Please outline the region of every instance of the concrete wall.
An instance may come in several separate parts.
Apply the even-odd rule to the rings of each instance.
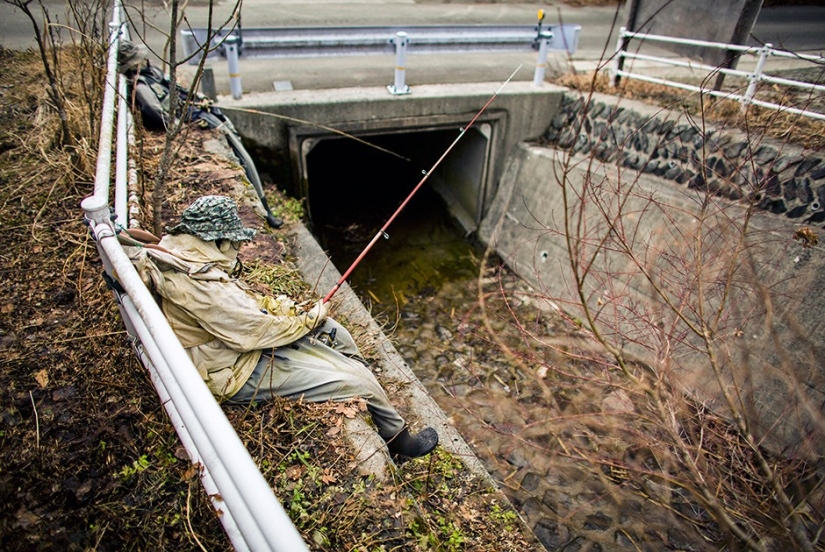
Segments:
[[[717,0],[635,0],[629,3],[626,25],[628,29],[652,34],[722,43],[745,44],[760,10],[762,0],[726,0],[721,2]],[[687,56],[697,57],[709,65],[722,64],[730,54],[724,50],[682,45],[657,43],[657,45]],[[635,51],[638,41],[632,43],[630,50]]]
[[[720,302],[722,287],[743,222],[750,211],[748,249],[737,262],[728,307],[713,337],[716,350],[724,364],[723,386],[736,382],[761,435],[780,448],[823,447],[823,442],[805,441],[810,434],[821,438],[822,409],[825,404],[825,300],[825,257],[821,246],[806,248],[793,238],[801,226],[796,219],[750,208],[742,195],[735,202],[705,184],[712,178],[723,180],[718,173],[704,174],[703,186],[692,178],[666,180],[635,161],[642,150],[647,151],[681,123],[674,117],[663,134],[661,125],[651,125],[642,133],[646,121],[672,117],[647,106],[625,101],[619,113],[615,98],[598,97],[599,111],[612,113],[605,121],[581,120],[597,110],[570,97],[545,137],[573,148],[575,152],[519,144],[509,159],[492,206],[479,231],[483,241],[493,244],[501,257],[553,303],[580,317],[564,229],[565,212],[578,216],[584,231],[571,242],[582,250],[579,260],[587,262],[597,240],[606,239],[584,286],[589,305],[601,312],[599,323],[609,339],[658,369],[669,370],[684,387],[724,411],[719,382],[711,371],[707,356],[692,349],[702,343],[697,336],[668,340],[664,327],[679,327],[679,320],[665,307],[653,288],[654,284],[668,291],[668,299],[696,304],[700,298],[709,313]],[[768,210],[778,195],[792,206],[784,214],[810,211],[811,197],[766,190],[768,180],[789,170],[795,175],[804,160],[817,157],[797,152],[782,152],[782,146],[763,140],[764,155],[747,163],[755,174],[762,174],[762,200],[755,200]],[[639,266],[617,250],[622,232],[645,269],[656,275],[653,281],[640,277]],[[690,271],[696,259],[691,245],[701,238],[705,254],[701,278]],[[716,158],[735,162],[740,149],[734,136],[724,138],[734,156],[728,158],[716,144]],[[685,164],[692,158],[707,160],[713,156],[708,142],[701,143],[696,156],[686,155]],[[808,162],[800,175],[788,177],[787,181],[816,177],[816,163]],[[604,147],[604,136],[624,136],[610,147]],[[669,144],[685,131],[683,127],[670,136]],[[680,160],[677,167],[683,175],[688,168]],[[685,309],[690,320],[700,315]],[[800,451],[817,454],[816,448]]]
[[[303,158],[313,139],[334,135],[333,129],[360,136],[409,130],[452,127],[457,130],[465,126],[500,87],[502,83],[476,83],[459,85],[436,85],[416,86],[411,95],[397,96],[389,94],[385,88],[362,88],[283,92],[248,95],[241,100],[222,102],[221,108],[229,115],[262,168],[297,194],[302,186]],[[547,84],[534,88],[531,83],[511,82],[501,91],[475,125],[490,124],[489,157],[484,172],[485,201],[491,199],[507,153],[519,141],[539,138],[546,131],[547,123],[557,111],[564,89]],[[461,149],[453,152],[461,156]]]

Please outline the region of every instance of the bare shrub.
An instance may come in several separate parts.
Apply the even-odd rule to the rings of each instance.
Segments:
[[[646,520],[654,533],[664,526],[691,527],[692,545],[700,549],[737,548],[760,550],[821,550],[824,509],[822,450],[825,422],[814,390],[821,385],[821,354],[790,306],[801,305],[807,292],[784,267],[776,251],[787,251],[797,235],[790,224],[759,211],[758,202],[766,193],[766,179],[757,178],[754,157],[739,159],[726,180],[701,174],[684,187],[668,187],[645,176],[644,161],[636,168],[604,162],[600,143],[621,152],[633,150],[634,135],[618,136],[591,126],[585,117],[595,97],[584,89],[570,135],[594,139],[598,145],[555,152],[554,173],[543,191],[555,199],[537,206],[515,193],[505,202],[500,222],[530,228],[532,233],[505,262],[514,266],[533,283],[532,293],[516,295],[479,284],[479,295],[490,336],[511,359],[511,370],[521,382],[524,409],[506,432],[522,444],[573,461],[599,497],[623,509],[631,498],[656,507]],[[766,121],[760,111],[758,123],[746,113],[743,127],[755,152],[779,114]],[[698,115],[684,114],[699,136],[710,136],[702,99],[694,98],[676,105],[698,104]],[[491,320],[505,317],[527,347],[514,345]],[[512,489],[522,493],[524,504],[540,499],[523,480]],[[545,313],[526,317],[521,307],[526,296]],[[650,536],[624,533],[622,538],[638,546]],[[553,317],[566,321],[567,330],[546,328]],[[565,510],[558,522],[570,522],[577,513]],[[705,145],[696,164],[704,167],[708,152]],[[541,406],[528,408],[528,398]]]

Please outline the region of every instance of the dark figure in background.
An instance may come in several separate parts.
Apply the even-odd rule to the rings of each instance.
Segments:
[[[139,109],[144,128],[153,131],[165,131],[170,121],[170,81],[161,70],[151,65],[146,47],[124,40],[120,46],[118,58],[119,70],[129,81],[129,99],[135,98],[133,108]],[[175,117],[211,129],[217,129],[221,131],[237,156],[256,192],[266,213],[266,219],[269,226],[277,229],[283,224],[283,220],[273,215],[269,206],[263,190],[263,185],[252,158],[246,150],[239,135],[228,117],[206,97],[198,94],[193,95],[186,89],[178,85],[178,101]]]

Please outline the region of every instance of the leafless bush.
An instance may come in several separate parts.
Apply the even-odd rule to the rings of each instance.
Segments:
[[[758,209],[758,200],[765,195],[765,181],[754,177],[754,159],[740,160],[725,184],[740,191],[735,202],[708,178],[694,178],[690,186],[669,188],[646,177],[643,171],[603,162],[597,146],[586,152],[556,152],[552,182],[546,183],[547,193],[555,197],[552,211],[512,196],[507,214],[533,230],[534,238],[520,245],[528,259],[542,257],[557,266],[520,265],[535,287],[529,299],[566,320],[569,329],[547,332],[535,318],[526,320],[519,306],[525,295],[504,297],[506,305],[487,317],[508,317],[530,348],[516,348],[491,327],[490,334],[511,357],[524,389],[547,410],[544,417],[524,413],[513,435],[523,443],[579,462],[599,481],[601,494],[621,505],[629,493],[657,505],[675,519],[694,526],[699,548],[740,547],[756,550],[823,550],[822,533],[824,508],[822,457],[825,421],[816,398],[815,384],[822,381],[819,348],[788,306],[802,304],[804,282],[783,271],[778,253],[792,247],[794,235],[785,221],[776,221]],[[634,135],[617,138],[608,130],[587,128],[585,117],[594,95],[584,90],[572,135],[589,134],[619,150],[630,150]],[[701,136],[709,135],[702,116],[688,118]],[[480,287],[482,304],[491,303],[488,287]],[[764,137],[752,130],[748,140],[759,143]],[[628,539],[639,546],[646,536],[637,534]],[[706,147],[697,165],[705,167]]]
[[[152,196],[153,230],[159,236],[163,231],[163,214],[162,209],[167,191],[166,185],[171,169],[176,157],[175,144],[179,135],[187,128],[189,121],[186,116],[174,116],[188,113],[190,107],[198,100],[194,92],[198,89],[208,54],[221,46],[221,41],[214,42],[221,32],[233,30],[237,24],[241,5],[240,0],[234,3],[227,18],[216,25],[213,19],[214,2],[210,0],[207,5],[207,40],[186,58],[179,58],[177,50],[177,35],[182,26],[189,24],[186,14],[187,1],[172,0],[164,6],[168,8],[168,29],[161,29],[149,23],[142,9],[127,10],[126,16],[131,26],[144,41],[148,27],[166,37],[162,52],[153,52],[162,62],[163,66],[168,69],[170,122],[166,127],[165,140],[162,155],[154,177]],[[181,100],[178,85],[178,68],[191,59],[198,59],[198,66],[191,78],[190,89],[193,93],[187,95],[185,100]]]

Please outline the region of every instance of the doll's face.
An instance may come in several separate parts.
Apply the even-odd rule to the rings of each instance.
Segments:
[[[238,261],[237,259],[238,253],[243,243],[242,241],[225,240],[216,240],[216,244],[221,253],[226,256],[228,262],[228,266],[222,266],[223,269],[231,273],[235,268]]]

